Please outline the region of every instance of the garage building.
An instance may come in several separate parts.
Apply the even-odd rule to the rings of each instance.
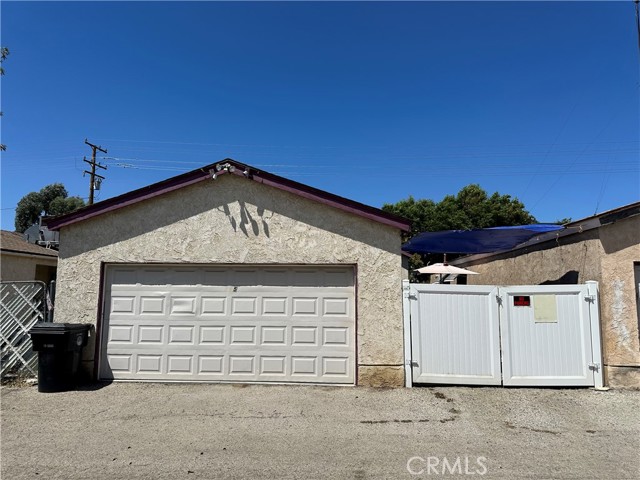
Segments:
[[[84,369],[103,380],[305,383],[384,386],[403,386],[404,377],[401,281],[406,277],[401,254],[401,232],[409,229],[409,221],[368,206],[227,159],[90,206],[51,221],[48,228],[60,231],[56,322],[87,323],[95,325],[93,340],[85,351]]]

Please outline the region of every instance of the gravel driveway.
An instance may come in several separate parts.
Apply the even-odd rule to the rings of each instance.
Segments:
[[[503,478],[640,479],[640,392],[625,391],[598,392],[586,389],[522,389],[446,387],[403,389],[384,389],[286,386],[118,383],[71,392],[52,394],[38,393],[36,387],[1,387],[1,471],[3,479],[176,479],[255,478],[282,479],[338,478],[369,479],[453,478],[475,473],[474,478]]]

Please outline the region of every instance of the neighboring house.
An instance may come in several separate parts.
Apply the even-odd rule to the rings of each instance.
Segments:
[[[377,386],[403,386],[404,380],[402,298],[401,282],[408,274],[402,266],[401,232],[409,229],[409,221],[374,208],[227,159],[90,206],[49,221],[49,228],[60,232],[56,321],[96,324],[96,345],[89,345],[84,365],[100,379],[355,384]]]
[[[639,334],[640,312],[640,201],[587,218],[569,223],[564,231],[541,235],[509,251],[490,254],[481,254],[464,257],[449,263],[470,269],[482,275],[468,275],[468,284],[519,285],[526,284],[576,284],[591,280],[599,281],[605,381],[608,385],[616,387],[640,387],[640,341]]]
[[[48,283],[56,278],[56,272],[58,257],[57,251],[33,244],[25,240],[22,234],[1,230],[0,235],[0,281],[32,281],[36,280]]]

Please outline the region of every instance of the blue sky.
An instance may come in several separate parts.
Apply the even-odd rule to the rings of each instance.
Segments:
[[[540,222],[582,217],[640,200],[639,131],[639,54],[633,1],[618,2],[409,2],[405,3],[219,2],[1,2],[1,42],[11,50],[2,81],[2,140],[9,148],[2,155],[2,229],[13,229],[15,205],[22,196],[53,182],[63,182],[71,195],[88,196],[88,178],[83,176],[83,157],[91,155],[85,137],[109,150],[98,158],[109,167],[97,199],[105,199],[227,157],[377,207],[411,196],[439,200],[473,182],[487,190],[517,197]]]

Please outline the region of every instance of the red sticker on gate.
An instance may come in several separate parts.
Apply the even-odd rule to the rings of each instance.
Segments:
[[[530,306],[531,304],[530,296],[514,296],[514,306]]]

